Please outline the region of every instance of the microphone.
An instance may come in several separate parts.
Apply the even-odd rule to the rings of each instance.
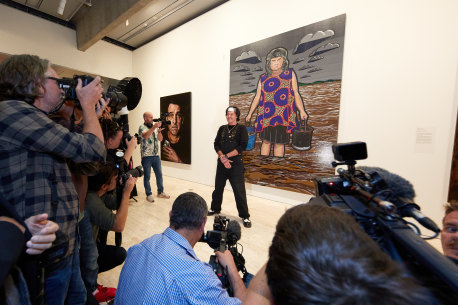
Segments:
[[[236,221],[234,220],[230,220],[227,226],[227,244],[230,246],[232,246],[236,244],[239,239],[240,241],[241,235],[241,228],[240,224]]]
[[[413,200],[415,193],[413,186],[409,181],[398,175],[378,167],[361,166],[356,168],[367,173],[376,172],[385,181],[387,188],[392,191],[392,201],[396,206],[402,217],[412,217],[426,228],[436,233],[440,232],[439,227],[435,224],[433,220],[423,214],[420,210],[420,208]]]

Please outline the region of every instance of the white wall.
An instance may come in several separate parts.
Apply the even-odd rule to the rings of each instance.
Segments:
[[[43,19],[27,14],[15,9],[0,4],[0,52],[10,54],[32,54],[49,59],[52,63],[76,69],[85,72],[97,74],[116,79],[120,79],[132,75],[132,52],[103,41],[97,43],[85,52],[77,50],[76,43],[76,35],[74,30],[64,27]]]
[[[163,172],[167,175],[211,185],[215,175],[216,159],[212,144],[218,126],[225,123],[224,109],[228,106],[229,84],[229,57],[231,49],[341,14],[347,14],[339,137],[339,142],[362,140],[368,143],[369,159],[360,164],[383,167],[406,178],[414,184],[418,201],[425,213],[439,222],[443,214],[441,205],[446,203],[458,102],[458,17],[458,1],[454,0],[389,0],[383,1],[349,0],[345,1],[333,0],[316,1],[290,0],[281,2],[270,0],[232,0],[135,51],[133,58],[133,72],[142,80],[144,92],[142,100],[130,116],[131,126],[142,124],[142,113],[148,110],[159,116],[159,97],[168,95],[192,91],[192,166],[163,162]],[[305,200],[304,195],[249,185],[249,189],[253,194],[295,203]],[[423,128],[432,133],[432,145],[416,146],[416,128]]]
[[[114,78],[137,75],[143,83],[143,97],[138,107],[129,115],[133,132],[142,121],[142,113],[147,110],[159,115],[159,97],[191,91],[193,123],[192,166],[163,162],[163,174],[209,185],[213,184],[216,162],[212,144],[218,126],[225,123],[224,110],[228,106],[229,84],[229,55],[231,49],[338,15],[347,14],[339,137],[339,142],[362,140],[368,143],[369,159],[361,164],[383,167],[404,177],[414,184],[417,194],[417,201],[428,215],[439,223],[443,213],[441,206],[446,201],[458,104],[458,0],[390,0],[382,1],[352,0],[343,1],[335,0],[312,1],[300,0],[275,1],[271,0],[232,0],[132,53],[102,41],[85,52],[77,51],[74,31],[4,6],[0,4],[0,53],[32,53],[49,59],[57,64]],[[249,184],[248,189],[252,194],[293,203],[305,201],[307,196]],[[432,144],[421,147],[415,145],[417,127],[432,132]],[[134,161],[140,164],[138,149]]]

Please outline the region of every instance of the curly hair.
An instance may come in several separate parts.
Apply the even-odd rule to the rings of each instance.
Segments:
[[[367,235],[353,218],[340,210],[331,207],[309,204],[304,204],[289,209],[279,220],[269,253],[269,258],[266,269],[268,284],[277,305],[290,304],[398,304],[423,304],[427,294],[423,288],[415,284],[413,280],[407,277],[400,266],[381,251],[378,245]]]
[[[105,140],[106,142],[108,139],[112,139],[116,137],[118,133],[118,132],[122,130],[118,123],[110,119],[101,119],[100,122],[102,130]]]
[[[46,73],[51,64],[48,60],[37,57],[39,56],[22,54],[24,55],[14,55],[4,60],[0,66],[0,100],[22,100],[32,105],[35,99],[42,96],[43,92],[40,92],[40,88],[43,88],[46,79]]]

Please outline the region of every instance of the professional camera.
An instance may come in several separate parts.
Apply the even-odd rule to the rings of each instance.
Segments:
[[[136,78],[125,78],[118,82],[117,86],[110,85],[106,91],[102,95],[105,100],[110,99],[109,105],[112,113],[116,113],[126,106],[131,110],[135,108],[141,97],[141,82]],[[57,80],[60,88],[64,90],[65,95],[64,100],[73,100],[76,107],[81,109],[81,105],[77,97],[76,91],[76,87],[78,83],[78,79],[81,79],[83,88],[95,79],[88,75],[74,75],[73,78],[64,78]]]
[[[238,252],[237,242],[241,237],[241,228],[238,222],[233,220],[232,221],[224,216],[219,216],[219,215],[214,218],[213,230],[208,231],[201,236],[200,242],[206,242],[210,247],[216,251],[224,252],[226,250],[230,251],[234,259],[237,270],[243,272],[243,281],[248,284],[253,276],[249,273],[247,271],[245,267],[245,260],[242,254]],[[216,262],[216,255],[211,255],[208,263],[212,266],[213,270],[222,283],[223,288],[227,290],[230,296],[233,296],[233,292],[226,272],[220,264]]]
[[[142,166],[138,166],[126,172],[122,173],[119,174],[120,185],[123,187],[129,178],[130,175],[135,178],[142,177],[144,173]]]
[[[140,144],[141,142],[141,136],[138,135],[138,133],[135,133],[134,136],[130,135],[131,134],[127,131],[123,130],[123,134],[120,146],[119,148],[125,151],[127,148],[126,140],[129,141],[134,137],[137,139],[137,144]]]
[[[416,279],[420,284],[429,289],[434,297],[445,304],[452,300],[458,300],[458,267],[452,262],[419,237],[420,231],[416,225],[407,221],[402,217],[411,217],[426,228],[435,233],[431,238],[437,237],[440,230],[433,221],[421,213],[419,206],[412,201],[415,193],[411,184],[403,178],[379,168],[361,167],[355,168],[356,160],[367,159],[367,153],[366,142],[353,142],[351,143],[337,144],[332,147],[335,159],[342,162],[332,162],[332,166],[347,165],[348,169],[339,168],[337,176],[324,177],[315,179],[315,192],[317,197],[313,198],[309,203],[326,205],[340,209],[351,215],[361,226],[370,237],[377,242],[381,249],[393,259],[405,266],[408,274]]]
[[[167,118],[169,114],[168,112],[161,114],[160,118],[153,119],[154,122],[160,122],[163,124],[160,126],[165,126],[171,124],[171,121],[169,120],[167,120]],[[152,126],[152,124],[147,124],[146,126],[149,128],[153,127]]]

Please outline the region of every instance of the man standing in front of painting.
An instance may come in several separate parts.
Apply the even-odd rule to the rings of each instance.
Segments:
[[[139,128],[138,134],[141,135],[141,153],[142,161],[141,161],[144,171],[144,184],[147,201],[154,202],[154,198],[152,192],[150,184],[151,169],[152,167],[156,177],[157,193],[157,197],[167,199],[171,197],[164,192],[161,162],[159,155],[159,151],[160,143],[163,139],[162,134],[161,122],[157,122],[153,125],[153,115],[149,112],[145,112],[143,116],[145,122]]]
[[[258,106],[262,109],[257,117],[255,125],[255,132],[259,133],[262,142],[261,149],[261,155],[265,156],[269,156],[273,145],[273,155],[277,157],[284,157],[285,151],[285,144],[289,143],[291,133],[298,128],[297,111],[299,111],[300,119],[304,121],[309,117],[305,110],[303,101],[299,93],[298,86],[297,77],[293,69],[289,68],[288,53],[285,48],[279,47],[270,51],[266,59],[266,73],[261,75],[257,87],[257,91],[245,120],[249,123],[254,112]]]

